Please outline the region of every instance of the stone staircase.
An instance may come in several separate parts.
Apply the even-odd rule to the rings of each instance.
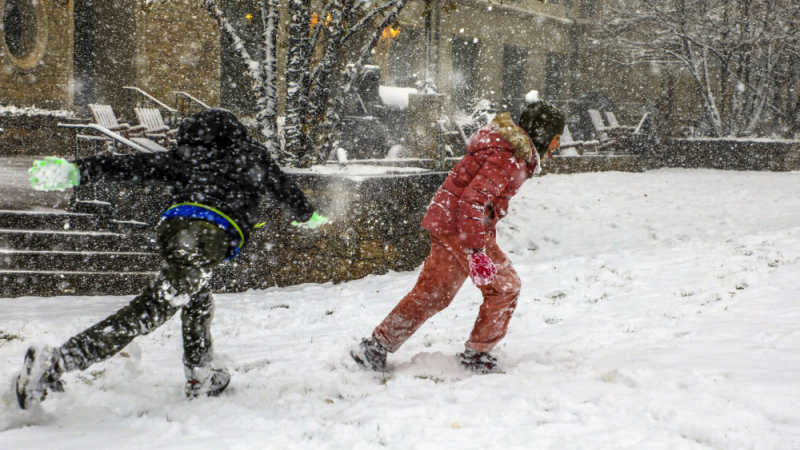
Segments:
[[[106,214],[71,212],[56,210],[36,210],[32,211],[0,210],[0,297],[72,295],[125,295],[139,292],[160,269],[161,261],[154,247],[152,230],[145,222],[113,220]]]

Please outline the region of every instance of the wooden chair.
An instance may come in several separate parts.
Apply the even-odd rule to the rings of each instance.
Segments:
[[[146,127],[140,126],[131,127],[128,123],[119,123],[110,105],[90,104],[89,107],[92,115],[96,124],[104,128],[121,135],[126,138],[133,136],[140,135],[144,132],[145,128]]]
[[[133,108],[141,126],[145,127],[144,135],[148,138],[155,140],[157,142],[162,142],[164,147],[168,147],[172,141],[171,138],[177,135],[178,130],[169,128],[164,122],[160,110],[156,108]]]
[[[634,127],[620,125],[614,113],[609,111],[605,112],[605,114],[609,125],[608,129],[608,133],[614,138],[623,138],[628,136],[633,133],[634,133],[635,129]]]
[[[633,132],[634,135],[638,135],[645,134],[648,127],[650,116],[649,112],[646,112],[642,117],[639,122],[635,128]]]
[[[596,153],[597,147],[600,147],[600,142],[596,140],[584,141],[574,141],[569,130],[569,126],[565,126],[564,130],[561,137],[561,144],[558,150],[554,152],[555,155],[564,156],[581,156],[587,153]]]
[[[593,109],[589,109],[588,113],[596,135],[598,139],[601,143],[605,143],[613,141],[608,132],[610,128],[606,126],[599,111]]]

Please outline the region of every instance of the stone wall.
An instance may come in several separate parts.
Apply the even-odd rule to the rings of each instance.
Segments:
[[[665,167],[701,168],[730,170],[787,171],[800,170],[800,141],[785,140],[737,139],[673,139],[665,142],[648,152],[647,156],[662,161]]]
[[[559,156],[552,160],[549,160],[544,163],[541,175],[558,174],[568,174],[592,172],[604,172],[608,171],[631,172],[642,172],[653,169],[660,168],[664,166],[663,162],[657,159],[640,155],[594,155],[592,156]]]
[[[149,8],[136,14],[136,72],[137,86],[169,105],[175,103],[171,91],[184,91],[212,106],[219,105],[220,77],[220,41],[218,28],[215,22],[198,2],[172,1],[168,2],[153,2]]]
[[[295,175],[295,179],[320,213],[330,218],[332,222],[314,231],[298,229],[289,225],[281,209],[272,204],[264,204],[261,217],[267,224],[252,234],[251,241],[231,264],[221,270],[214,284],[217,291],[236,292],[249,289],[309,283],[339,282],[361,278],[371,274],[383,274],[390,270],[412,270],[422,263],[429,251],[428,233],[419,226],[432,195],[445,179],[447,172],[433,173],[358,177]]]
[[[18,59],[12,55],[6,44],[2,27],[0,27],[0,80],[0,105],[37,106],[48,109],[58,109],[70,106],[72,102],[72,58],[73,52],[72,41],[72,1],[65,2],[33,2],[37,12],[36,23],[27,30],[36,33],[37,49],[31,52],[27,58]],[[0,0],[0,22],[6,5],[6,0]]]
[[[415,269],[429,252],[428,234],[419,225],[434,191],[445,181],[446,171],[405,175],[382,175],[353,177],[310,175],[291,175],[321,215],[331,218],[331,222],[316,230],[299,229],[291,226],[282,209],[270,202],[261,205],[261,218],[266,224],[254,231],[240,254],[230,263],[217,269],[213,285],[216,292],[237,292],[249,289],[310,283],[339,282],[361,278],[373,274]],[[93,211],[82,209],[86,204],[78,204],[79,212],[111,213],[114,220],[134,220],[155,225],[160,215],[171,203],[169,188],[158,185],[142,186],[130,182],[77,187],[72,203],[78,199],[107,201],[116,205],[111,211]]]
[[[29,116],[15,115],[13,116],[0,116],[0,128],[4,128],[4,133],[0,137],[0,156],[6,157],[11,156],[58,156],[72,159],[74,155],[76,129],[57,128],[57,123],[76,123],[81,121],[50,116]]]

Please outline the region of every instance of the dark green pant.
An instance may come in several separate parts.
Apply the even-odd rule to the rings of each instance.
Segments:
[[[183,363],[190,367],[203,367],[212,361],[212,346],[210,324],[213,314],[213,299],[209,285],[212,269],[225,259],[230,240],[222,229],[206,221],[170,219],[162,223],[157,230],[158,250],[168,265],[144,291],[119,311],[70,339],[60,348],[65,360],[67,370],[83,370],[116,354],[138,336],[145,335],[162,325],[181,308],[184,348]]]

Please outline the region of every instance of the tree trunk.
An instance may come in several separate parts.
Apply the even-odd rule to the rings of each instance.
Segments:
[[[289,48],[286,79],[287,85],[285,135],[287,152],[297,158],[297,164],[303,167],[311,164],[306,137],[304,110],[308,101],[308,87],[311,50],[309,35],[310,31],[310,0],[289,0],[290,25],[289,30]]]
[[[258,108],[257,117],[260,132],[266,141],[266,146],[274,156],[279,153],[280,147],[277,125],[277,104],[278,100],[277,77],[277,35],[279,20],[278,4],[280,0],[260,0],[259,5],[262,17],[264,33],[264,52],[261,64],[261,88],[257,95],[257,104]]]

